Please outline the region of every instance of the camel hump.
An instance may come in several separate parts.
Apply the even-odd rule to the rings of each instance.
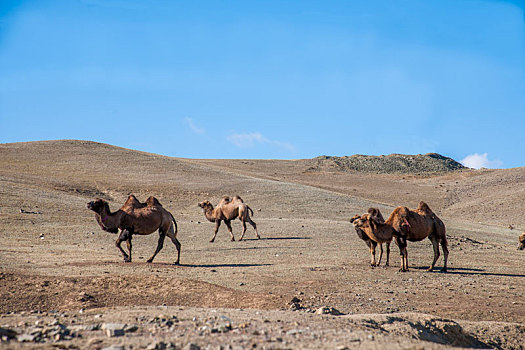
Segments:
[[[147,198],[146,202],[147,206],[162,206],[160,202],[153,196],[151,196]]]
[[[124,204],[124,206],[140,206],[141,203],[138,200],[133,194],[132,194],[128,196],[128,198]]]
[[[234,202],[239,202],[244,203],[243,199],[238,195],[235,195],[232,200]]]
[[[217,207],[228,204],[231,202],[231,198],[229,196],[226,195],[222,196],[222,197],[217,205]]]
[[[420,201],[417,209],[424,212],[431,213],[432,213],[432,211],[428,205],[423,201]]]
[[[232,203],[241,204],[239,203],[244,203],[243,199],[240,196],[236,195],[232,197],[226,195],[224,196],[223,196],[217,205],[218,207],[224,205]]]
[[[391,215],[392,216],[408,217],[410,211],[409,208],[408,208],[404,206],[400,206],[395,208]]]

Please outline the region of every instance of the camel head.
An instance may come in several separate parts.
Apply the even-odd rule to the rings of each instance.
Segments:
[[[213,205],[207,200],[203,200],[205,201],[198,203],[198,206],[203,209],[202,210],[206,218],[211,222],[216,222],[216,219],[213,213],[214,209]]]
[[[203,200],[205,201],[198,203],[198,206],[202,208],[204,213],[205,212],[214,209],[212,204],[207,200]]]
[[[105,208],[106,208],[109,213],[109,207],[108,203],[105,200],[98,198],[93,201],[92,201],[87,204],[87,208],[93,211],[98,214],[101,214]]]
[[[354,223],[356,220],[360,218],[360,215],[356,215],[358,214],[354,215],[350,220],[350,223]]]
[[[524,250],[525,248],[525,232],[523,232],[519,237],[519,242],[518,249],[520,250]]]
[[[370,221],[370,215],[368,214],[364,214],[360,216],[358,215],[353,215],[355,216],[351,218],[351,221],[356,229],[363,229],[370,228],[370,224],[369,219]]]

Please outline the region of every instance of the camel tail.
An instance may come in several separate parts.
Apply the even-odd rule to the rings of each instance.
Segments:
[[[175,219],[171,213],[170,214],[170,215],[174,224],[175,228],[175,234],[179,233],[178,232],[177,224]]]
[[[251,216],[254,216],[254,213],[252,209],[248,206],[247,207],[251,213]]]

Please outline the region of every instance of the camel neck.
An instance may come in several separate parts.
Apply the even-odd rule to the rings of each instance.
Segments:
[[[212,208],[214,207],[208,207],[204,209],[204,213],[206,218],[211,222],[215,222],[216,220],[213,214],[214,209]]]
[[[103,230],[113,230],[119,224],[116,224],[114,219],[118,216],[119,211],[112,213],[110,212],[109,208],[105,208],[100,212],[102,213],[97,214],[99,224]]]
[[[373,223],[371,222],[370,228],[375,236],[379,239],[382,240],[386,241],[391,240],[394,235],[395,231],[392,225],[388,221],[384,223],[375,222]]]

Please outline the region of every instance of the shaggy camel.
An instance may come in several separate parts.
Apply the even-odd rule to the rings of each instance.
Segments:
[[[99,198],[87,204],[87,208],[95,212],[95,217],[97,222],[104,231],[114,233],[118,233],[118,229],[121,228],[121,233],[116,241],[116,245],[123,255],[125,262],[131,262],[132,238],[133,234],[144,235],[148,235],[159,229],[159,237],[157,247],[155,253],[146,261],[151,263],[159,251],[162,249],[166,235],[171,239],[177,250],[177,259],[174,264],[179,264],[181,245],[177,238],[177,225],[175,220],[171,213],[162,207],[159,201],[154,197],[149,197],[145,203],[140,203],[135,196],[130,195],[125,203],[118,211],[111,213],[108,203],[104,200]],[[126,241],[129,255],[124,250],[121,246],[122,241]]]
[[[246,222],[250,223],[255,230],[256,236],[259,240],[260,236],[258,233],[256,224],[250,217],[249,211],[253,216],[253,211],[249,206],[245,204],[241,197],[235,195],[231,200],[228,196],[224,196],[220,201],[216,208],[207,200],[206,200],[197,204],[201,207],[206,218],[211,222],[215,222],[215,229],[213,237],[209,242],[214,242],[222,220],[224,221],[227,227],[231,237],[231,241],[235,241],[231,225],[231,220],[238,218],[242,222],[243,230],[242,234],[239,240],[240,242],[242,240],[246,231]]]
[[[359,238],[360,238],[366,243],[369,248],[371,256],[371,267],[379,266],[382,259],[383,253],[383,244],[381,243],[386,243],[386,261],[385,266],[389,266],[390,245],[392,239],[385,241],[375,241],[370,237],[361,229],[357,225],[357,220],[362,218],[356,214],[349,220],[354,226],[354,228]],[[378,208],[371,208],[367,211],[369,215],[374,215],[378,218],[376,219],[384,222],[384,219]],[[376,264],[376,247],[379,242],[380,253],[378,262]]]
[[[442,246],[444,258],[443,272],[447,272],[448,253],[449,255],[445,226],[441,220],[432,211],[427,204],[422,201],[415,210],[411,210],[406,207],[400,206],[395,209],[384,223],[377,220],[374,216],[367,214],[363,215],[362,218],[356,221],[356,225],[361,229],[370,237],[375,237],[381,240],[391,239],[395,237],[401,253],[401,266],[400,271],[408,271],[408,266],[407,241],[420,241],[428,237],[432,243],[434,252],[434,259],[427,271],[432,271],[436,262],[440,255],[439,248],[439,243]]]
[[[519,241],[518,249],[521,250],[525,249],[525,232],[523,232],[519,237],[518,239]]]

